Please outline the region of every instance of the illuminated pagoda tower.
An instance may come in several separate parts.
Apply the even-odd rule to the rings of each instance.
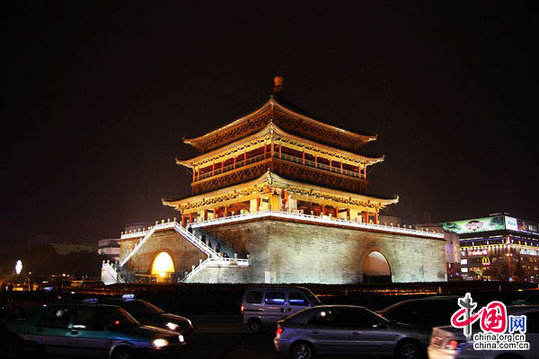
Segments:
[[[192,197],[163,203],[180,211],[183,224],[225,217],[232,215],[270,210],[299,213],[377,223],[379,210],[389,204],[396,203],[398,199],[387,199],[367,195],[367,166],[383,161],[383,157],[373,158],[358,154],[358,150],[366,143],[376,140],[376,136],[357,134],[317,121],[288,102],[282,95],[283,78],[276,76],[274,92],[268,101],[257,110],[229,124],[202,136],[183,141],[203,153],[196,157],[175,162],[192,170]]]
[[[205,135],[183,141],[201,152],[195,158],[176,160],[177,164],[184,166],[192,172],[192,196],[175,200],[163,200],[163,204],[174,208],[180,213],[175,220],[164,221],[142,231],[122,234],[120,263],[110,272],[125,281],[148,276],[166,277],[173,281],[203,282],[278,283],[350,283],[366,281],[432,281],[445,279],[444,240],[441,234],[379,224],[379,211],[386,206],[398,202],[398,198],[384,198],[367,194],[367,167],[383,161],[383,157],[370,157],[358,153],[364,144],[376,140],[376,136],[354,133],[321,122],[289,102],[283,95],[283,78],[276,77],[272,96],[257,110]],[[166,257],[164,268],[159,256]]]

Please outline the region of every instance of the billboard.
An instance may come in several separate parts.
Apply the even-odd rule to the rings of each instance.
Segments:
[[[485,232],[501,230],[505,230],[505,224],[506,224],[504,216],[497,216],[493,217],[490,217],[450,222],[443,223],[443,228],[445,231],[454,232],[458,234],[474,233],[479,232]]]
[[[507,230],[515,231],[517,232],[528,233],[539,234],[538,228],[537,224],[527,221],[506,216],[505,219],[505,225]]]

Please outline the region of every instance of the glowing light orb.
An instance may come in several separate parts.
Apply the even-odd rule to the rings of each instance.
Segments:
[[[165,252],[160,252],[155,258],[152,267],[152,275],[157,275],[161,277],[166,277],[167,273],[171,273],[175,272],[174,265],[171,256]]]
[[[17,260],[15,267],[15,271],[18,276],[21,272],[23,267],[22,261],[21,260]]]

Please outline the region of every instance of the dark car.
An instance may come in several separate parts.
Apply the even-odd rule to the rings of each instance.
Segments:
[[[537,291],[533,293],[528,295],[524,298],[523,299],[515,300],[510,303],[513,305],[539,305],[539,291]]]
[[[395,356],[399,358],[414,359],[423,357],[428,343],[429,332],[413,326],[390,321],[363,307],[356,306],[324,305],[305,309],[279,322],[274,343],[276,350],[281,353],[288,354],[295,359],[312,359],[315,354],[344,355],[361,355],[368,358],[375,356]]]
[[[84,300],[90,302],[96,302],[104,304],[116,305],[122,307],[138,321],[144,325],[149,325],[174,331],[179,333],[186,337],[192,334],[193,330],[192,322],[188,319],[182,316],[165,312],[164,310],[147,301],[136,299],[129,295],[119,298],[93,299],[95,298]]]
[[[450,324],[450,319],[453,313],[459,309],[457,302],[458,296],[440,296],[438,297],[431,297],[419,299],[414,299],[402,301],[392,305],[378,312],[380,315],[389,320],[413,325],[430,330],[432,328],[436,326],[446,325]]]
[[[42,357],[42,352],[60,355],[87,356],[96,356],[101,355],[116,359],[127,359],[134,358],[139,353],[145,357],[162,354],[169,354],[176,353],[185,343],[183,336],[175,332],[154,327],[142,325],[128,313],[119,306],[86,304],[61,304],[43,308],[43,312],[36,316],[30,316],[7,322],[6,329],[23,339],[25,343],[24,349],[31,352],[31,357],[37,358]]]

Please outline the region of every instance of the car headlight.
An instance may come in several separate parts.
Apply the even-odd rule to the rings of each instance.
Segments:
[[[191,320],[187,319],[187,321],[190,327],[192,326],[192,324]]]
[[[168,341],[165,339],[154,339],[152,343],[155,348],[160,348],[168,345]]]
[[[170,330],[175,331],[179,326],[176,324],[171,322],[167,322],[165,326]]]
[[[179,334],[181,335],[178,336],[179,340],[180,343],[184,342],[184,338],[183,335]]]

